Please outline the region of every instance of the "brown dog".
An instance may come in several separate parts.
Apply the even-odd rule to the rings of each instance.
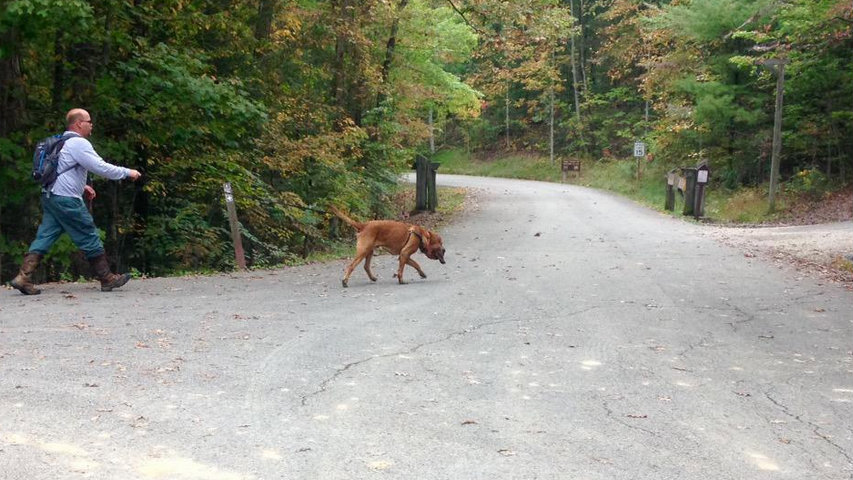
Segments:
[[[411,257],[419,248],[428,258],[445,263],[444,256],[445,251],[440,235],[419,226],[391,220],[376,220],[365,222],[358,222],[353,220],[336,208],[329,207],[333,213],[357,231],[356,257],[347,267],[342,282],[343,287],[347,287],[349,279],[355,267],[364,259],[364,269],[372,282],[377,280],[370,270],[371,259],[377,247],[383,247],[392,253],[399,255],[399,266],[396,276],[400,284],[406,284],[403,280],[403,268],[408,264],[416,269],[422,279],[427,277],[418,264]]]

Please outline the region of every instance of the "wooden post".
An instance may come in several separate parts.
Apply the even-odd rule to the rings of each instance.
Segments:
[[[239,269],[243,270],[247,270],[244,252],[241,238],[239,222],[238,222],[231,184],[227,181],[224,186],[225,197],[231,233],[235,254],[235,261]]]
[[[437,169],[441,164],[432,162],[427,164],[428,166],[427,181],[427,204],[429,211],[435,212],[438,205],[437,185],[436,184]]]
[[[697,169],[692,167],[682,167],[681,169],[685,182],[685,186],[683,190],[684,202],[682,215],[694,215],[695,199],[695,193]]]
[[[677,176],[674,170],[670,170],[666,176],[666,181],[665,210],[674,211],[675,205],[675,185]]]
[[[416,202],[415,211],[423,211],[427,210],[428,206],[427,176],[428,174],[428,160],[422,156],[418,156],[415,163],[416,169]]]

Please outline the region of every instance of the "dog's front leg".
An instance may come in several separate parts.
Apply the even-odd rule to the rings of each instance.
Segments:
[[[427,278],[427,276],[423,271],[418,263],[414,260],[409,257],[407,260],[407,264],[415,268],[419,274],[421,278]]]
[[[403,280],[403,271],[405,266],[409,260],[409,255],[402,251],[399,258],[399,265],[398,270],[396,275],[398,279],[399,284],[404,284],[408,283]]]

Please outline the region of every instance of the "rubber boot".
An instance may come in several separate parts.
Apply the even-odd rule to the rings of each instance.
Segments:
[[[120,287],[127,283],[131,278],[130,274],[123,274],[121,275],[112,273],[110,269],[106,254],[102,254],[102,255],[89,259],[90,264],[96,277],[101,283],[101,291],[107,292]]]
[[[41,290],[36,288],[33,284],[31,279],[32,275],[39,265],[43,255],[36,253],[30,252],[25,255],[18,274],[11,282],[11,286],[19,290],[22,294],[29,295],[36,295],[41,293]]]

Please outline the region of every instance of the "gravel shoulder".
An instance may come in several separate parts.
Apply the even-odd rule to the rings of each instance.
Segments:
[[[853,289],[853,221],[846,221],[820,224],[788,226],[728,227],[713,225],[708,227],[711,236],[723,243],[743,251],[745,256],[765,258],[783,265],[788,264],[804,274],[812,275],[843,284],[849,289]]]

